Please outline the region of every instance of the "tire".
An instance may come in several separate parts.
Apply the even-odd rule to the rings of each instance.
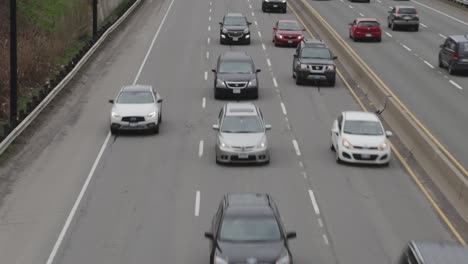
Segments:
[[[419,31],[419,26],[415,26],[417,27],[414,27],[414,31],[417,32]]]
[[[287,8],[284,8],[283,11],[283,13],[287,13]]]
[[[251,43],[250,37],[247,41],[245,41],[246,46],[247,45],[250,45]]]
[[[294,70],[293,68],[292,75],[293,79],[296,79],[296,75]]]
[[[159,122],[155,127],[155,129],[154,127],[152,132],[155,134],[159,134]]]
[[[388,26],[386,27],[391,28],[391,24],[388,20],[387,25]]]
[[[381,42],[382,41],[381,37],[376,39],[377,42]]]
[[[162,121],[162,113],[160,113],[158,119],[158,123],[159,125]]]
[[[113,129],[111,126],[110,131],[112,135],[117,135],[118,133],[118,129],[114,128]]]
[[[453,67],[452,66],[452,62],[450,65],[449,63],[448,70],[449,75],[453,75],[454,73]]]
[[[444,66],[440,57],[439,55],[438,61],[438,65],[440,68],[444,68]]]
[[[337,148],[335,156],[336,162],[337,164],[341,164],[344,162],[340,159],[339,155],[339,151]]]
[[[258,87],[256,91],[253,95],[252,98],[254,99],[258,99],[259,97]]]
[[[393,22],[391,25],[392,32],[393,31],[397,30],[396,29],[396,26]]]
[[[385,162],[387,163],[384,163],[380,166],[385,167],[389,167],[390,162]]]
[[[327,81],[329,86],[332,87],[334,87],[336,82],[336,81],[335,77]]]
[[[214,99],[221,99],[221,97],[218,91],[216,90],[218,89],[214,89]]]
[[[302,85],[303,83],[302,78],[298,75],[296,73],[296,85]]]
[[[334,146],[333,143],[330,145],[330,150],[334,152],[336,151]]]

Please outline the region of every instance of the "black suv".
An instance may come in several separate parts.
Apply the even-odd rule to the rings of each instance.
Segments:
[[[403,252],[398,263],[399,264],[466,264],[468,259],[468,248],[451,242],[420,242],[410,241],[410,242]]]
[[[468,35],[455,35],[453,36],[449,36],[445,41],[440,47],[441,49],[439,53],[439,67],[447,67],[449,74],[454,74],[456,70],[468,74]]]
[[[389,14],[387,18],[388,23],[388,28],[391,28],[393,32],[398,28],[410,28],[415,31],[419,31],[419,17],[416,8],[412,6],[392,6],[388,12]]]
[[[256,69],[252,58],[246,52],[240,51],[228,51],[223,53],[218,57],[216,69],[211,69],[214,73],[214,96],[216,100],[226,96],[239,98],[241,96],[247,96],[256,99],[258,98],[258,81],[257,74],[262,70]]]
[[[241,44],[251,44],[251,38],[249,25],[252,25],[243,14],[237,13],[228,13],[223,17],[223,21],[219,23],[220,25],[220,44],[240,43]]]
[[[331,86],[335,85],[336,66],[334,60],[338,59],[336,58],[325,44],[325,43],[319,40],[303,40],[298,46],[294,55],[292,71],[293,71],[293,78],[296,78],[296,84],[301,85],[305,80],[322,81],[326,81]]]
[[[279,10],[286,14],[287,10],[287,4],[286,0],[263,0],[262,3],[262,11],[265,12],[269,12],[272,10]]]
[[[211,227],[211,231],[205,233],[205,237],[210,240],[210,264],[233,263],[293,263],[288,240],[296,237],[296,232],[286,232],[282,222],[276,205],[268,194],[245,193],[243,194],[229,194],[224,197],[212,221]]]

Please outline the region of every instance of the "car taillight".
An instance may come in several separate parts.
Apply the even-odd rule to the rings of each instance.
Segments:
[[[453,58],[453,60],[458,60],[459,59],[459,55],[458,52],[455,52]]]

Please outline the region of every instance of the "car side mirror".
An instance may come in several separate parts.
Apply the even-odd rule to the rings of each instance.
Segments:
[[[271,130],[272,128],[273,127],[269,124],[266,124],[265,126],[265,130]]]
[[[214,238],[213,234],[209,232],[205,232],[204,235],[205,238],[212,240],[214,240]]]
[[[306,31],[307,30],[303,28],[302,31]]]
[[[333,60],[336,60],[338,57],[337,56],[333,56]]]
[[[160,97],[157,101],[157,103],[162,103],[163,101],[162,97],[161,99]]]
[[[386,136],[389,137],[393,136],[393,133],[390,131],[386,131]]]
[[[253,24],[251,22],[247,22],[248,26],[249,25]]]
[[[353,26],[353,23],[349,23],[348,25]]]
[[[444,48],[444,44],[442,44],[438,47],[443,48]]]
[[[273,27],[273,30],[277,30],[277,28],[275,27]]]
[[[213,124],[215,125],[212,125],[213,130],[219,131],[219,125],[217,124]]]
[[[391,10],[387,12],[390,14],[393,12]]]
[[[338,136],[339,134],[339,129],[337,127],[333,127],[335,128],[332,128],[331,132]]]
[[[216,73],[216,70],[214,69],[210,70],[214,73]]]
[[[257,73],[261,72],[261,69],[257,69],[256,72]]]
[[[114,104],[114,100],[112,98],[111,100],[110,98],[109,103]]]
[[[289,239],[293,239],[297,237],[297,233],[295,232],[289,232],[286,234],[286,238]]]
[[[221,22],[219,22],[219,25],[223,26],[223,23]]]
[[[296,58],[299,56],[296,54],[294,54],[293,57]]]

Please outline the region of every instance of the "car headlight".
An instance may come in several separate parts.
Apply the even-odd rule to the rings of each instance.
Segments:
[[[214,264],[228,264],[228,261],[224,259],[219,256],[215,256],[214,259]]]
[[[282,3],[286,3],[286,0],[283,0]]]
[[[335,66],[333,65],[328,65],[326,68],[327,71],[334,71],[335,70]]]
[[[300,68],[304,70],[307,69],[307,65],[305,64],[300,64]]]
[[[223,28],[222,31],[222,33],[226,34],[228,32],[226,28]]]
[[[277,260],[275,264],[290,264],[291,262],[290,256],[288,254],[282,257],[278,260]]]
[[[252,79],[250,82],[249,80],[248,87],[253,87],[257,86],[257,80],[255,79]]]
[[[219,79],[217,79],[216,82],[216,86],[219,87],[226,87],[226,86],[223,80]]]
[[[343,146],[348,149],[352,149],[353,147],[352,145],[347,139],[343,138],[342,143]]]
[[[244,33],[246,34],[249,33],[249,28],[245,28],[243,32]]]
[[[154,117],[156,114],[156,112],[152,112],[147,115],[149,117]]]
[[[302,39],[304,37],[300,35],[299,37],[298,35],[298,39]]]
[[[111,114],[113,118],[114,117],[115,118],[120,117],[120,114],[116,112],[113,111]]]
[[[378,150],[386,150],[388,148],[388,144],[385,142],[384,142],[378,146]]]
[[[276,34],[277,37],[281,39],[283,38],[283,36],[279,34]]]
[[[255,147],[262,149],[267,147],[267,142],[266,138],[261,139],[263,140]]]
[[[265,0],[265,2],[269,2],[269,0]]]
[[[220,140],[219,144],[220,148],[227,149],[231,148],[230,147],[229,145],[224,142]]]

